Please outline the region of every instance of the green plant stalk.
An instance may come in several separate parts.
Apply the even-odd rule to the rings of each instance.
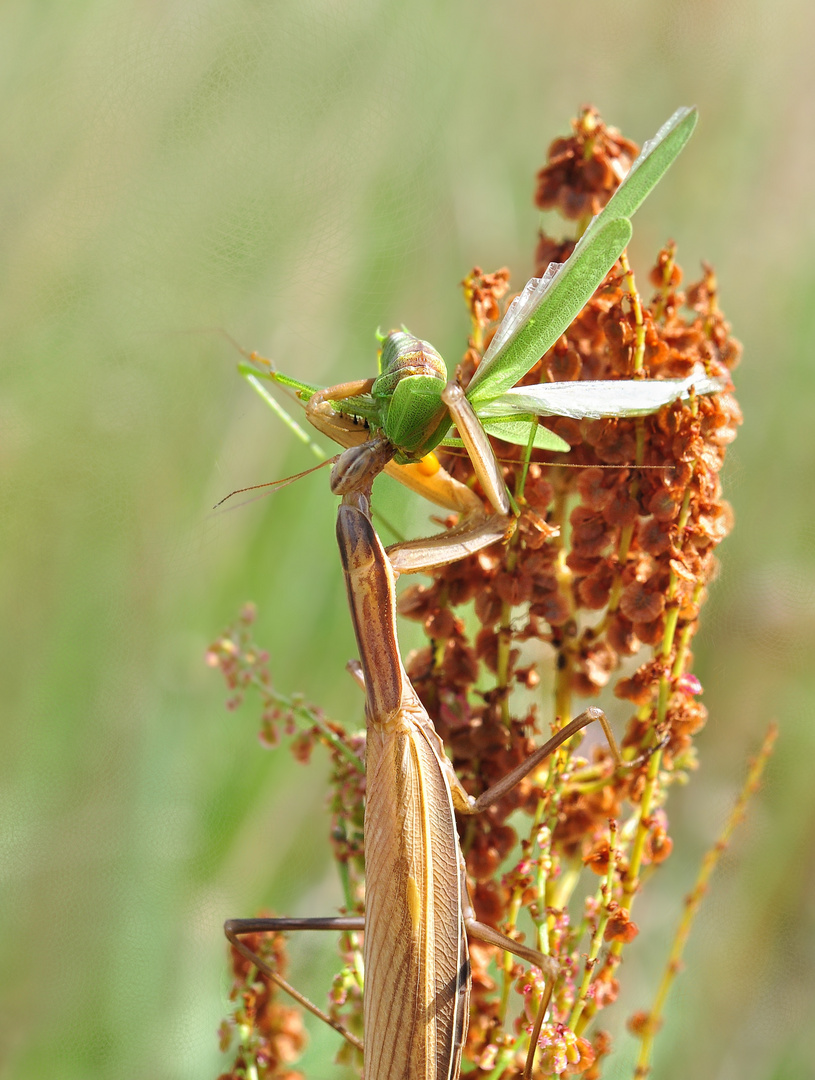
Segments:
[[[600,908],[600,915],[591,939],[590,948],[585,963],[583,977],[567,1024],[577,1035],[581,1034],[591,1019],[583,1014],[588,1004],[588,993],[594,969],[602,946],[604,933],[610,917],[609,902],[613,898],[614,877],[617,867],[616,822],[609,820],[609,865],[606,878],[598,890],[597,897]]]
[[[650,1071],[650,1058],[656,1033],[660,1027],[667,997],[674,980],[681,969],[683,953],[689,937],[693,922],[708,887],[709,881],[723,853],[728,846],[735,830],[744,818],[748,802],[758,788],[764,768],[771,754],[778,730],[774,722],[769,725],[758,753],[751,763],[743,786],[721,833],[703,859],[696,882],[685,903],[685,909],[676,932],[672,947],[643,1032],[635,1073],[635,1080],[642,1080]]]

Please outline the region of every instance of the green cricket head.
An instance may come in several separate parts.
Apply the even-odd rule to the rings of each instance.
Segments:
[[[378,405],[381,430],[396,448],[395,460],[401,464],[416,462],[435,448],[449,429],[450,421],[447,409],[441,400],[441,393],[447,382],[447,370],[442,358],[432,345],[403,330],[392,331],[382,338],[379,362],[380,372],[370,392]]]

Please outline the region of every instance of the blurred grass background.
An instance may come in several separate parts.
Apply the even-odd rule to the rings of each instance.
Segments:
[[[339,900],[326,837],[324,761],[305,771],[286,754],[259,750],[254,710],[226,713],[222,683],[202,662],[207,644],[251,597],[281,691],[299,690],[349,724],[361,717],[360,697],[342,668],[354,649],[333,542],[334,503],[320,474],[245,509],[212,515],[211,505],[233,488],[286,475],[313,463],[235,373],[236,354],[212,328],[221,326],[301,377],[323,384],[373,371],[375,329],[405,323],[456,362],[468,329],[457,283],[475,262],[489,270],[508,263],[518,287],[531,272],[537,217],[531,202],[536,168],[582,102],[641,142],[680,104],[698,103],[702,122],[689,148],[637,217],[632,258],[643,277],[662,241],[674,236],[688,277],[705,257],[717,266],[723,304],[746,351],[735,378],[746,422],[726,468],[738,526],[726,545],[696,651],[711,719],[698,744],[703,767],[669,807],[677,849],[634,913],[643,933],[629,953],[616,1021],[617,1053],[605,1076],[630,1076],[634,1042],[620,1027],[631,1010],[647,1007],[697,861],[718,832],[768,720],[778,718],[782,733],[763,787],[708,896],[656,1050],[655,1077],[810,1077],[815,1048],[809,1013],[815,994],[813,638],[815,629],[813,263],[813,8],[801,0],[725,3],[574,0],[570,5],[376,2],[43,3],[9,0],[0,10],[2,287],[0,291],[3,650],[0,779],[0,1077],[204,1078],[225,1068],[215,1041],[228,983],[221,921],[269,905],[286,914],[329,913]],[[332,945],[321,935],[293,943],[300,983],[321,997],[332,972]],[[315,1028],[307,1073],[314,1080],[337,1076],[335,1035]],[[407,499],[384,493],[390,515],[399,518]]]

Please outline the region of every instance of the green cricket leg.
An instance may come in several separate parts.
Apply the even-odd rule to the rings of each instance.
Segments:
[[[442,401],[446,404],[460,436],[465,445],[482,488],[497,513],[508,517],[512,509],[509,496],[500,467],[496,459],[487,435],[482,425],[460,386],[456,382],[450,381],[441,394]]]

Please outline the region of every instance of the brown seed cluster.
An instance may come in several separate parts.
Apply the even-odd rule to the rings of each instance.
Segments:
[[[594,750],[592,763],[559,751],[545,776],[524,783],[487,813],[461,827],[477,918],[513,934],[519,926],[562,964],[552,1021],[542,1031],[542,1075],[595,1074],[603,1053],[579,1051],[588,1022],[617,996],[616,970],[622,948],[638,935],[630,912],[643,864],[664,862],[672,850],[663,803],[675,772],[693,766],[692,739],[707,717],[691,670],[691,644],[708,583],[717,571],[714,552],[733,522],[718,479],[724,456],[742,417],[729,392],[678,402],[649,417],[589,421],[547,417],[546,424],[573,446],[569,456],[536,453],[525,474],[519,448],[494,442],[508,485],[523,509],[510,544],[440,569],[431,586],[411,586],[400,598],[400,613],[423,623],[429,644],[409,659],[408,671],[468,790],[478,795],[532,752],[534,732],[563,724],[600,693],[615,718],[614,696],[634,706],[622,745],[630,767],[615,772],[607,751]],[[644,303],[626,261],[619,262],[572,325],[523,382],[685,377],[701,364],[709,374],[726,377],[741,353],[720,310],[712,268],[684,292],[673,243],[658,254],[649,280],[656,293]],[[569,139],[556,140],[539,178],[538,203],[576,219],[601,209],[636,154],[636,147],[584,109]],[[509,1077],[519,1065],[501,1042],[504,1019],[486,951],[474,949],[473,1018],[466,1055],[470,1061],[507,1060]],[[458,374],[466,386],[494,329],[504,277],[490,302],[496,279],[476,269],[464,284],[474,330]],[[573,243],[541,235],[537,253],[545,262],[568,255]],[[468,459],[450,454],[443,463],[460,481],[476,483]],[[625,821],[625,844],[610,840],[609,819]],[[604,881],[600,889],[575,871],[584,864]],[[533,816],[520,838],[517,808]],[[536,686],[546,687],[544,704],[526,691]],[[597,954],[589,967],[582,958],[594,942]],[[474,621],[459,609],[472,602]],[[510,870],[500,870],[514,849]]]
[[[637,145],[622,136],[617,129],[605,125],[595,109],[589,106],[583,108],[577,118],[572,121],[573,136],[556,138],[549,147],[547,164],[538,172],[535,204],[542,210],[556,209],[567,219],[577,220],[595,215],[603,208],[626,174],[638,153]]]

